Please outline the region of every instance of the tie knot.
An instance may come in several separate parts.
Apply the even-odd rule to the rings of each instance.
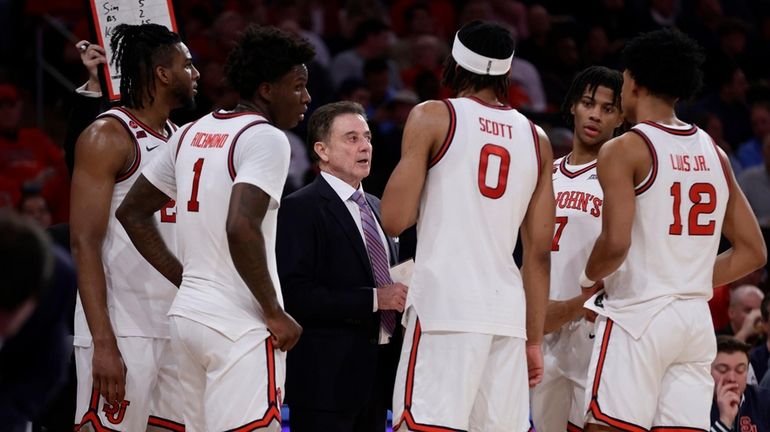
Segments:
[[[352,194],[350,199],[351,199],[359,205],[359,206],[364,207],[366,206],[366,201],[363,195],[360,191],[357,190]]]

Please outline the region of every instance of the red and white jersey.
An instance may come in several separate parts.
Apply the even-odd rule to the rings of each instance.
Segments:
[[[134,247],[124,229],[115,217],[115,211],[139,176],[141,170],[168,147],[168,138],[160,135],[125,109],[118,107],[102,113],[98,118],[113,118],[120,122],[135,145],[135,158],[129,169],[115,180],[106,232],[102,245],[102,256],[107,292],[107,305],[115,336],[169,337],[167,312],[177,291],[176,287],[152,267]],[[156,216],[160,232],[171,251],[176,249],[175,211],[174,202],[170,201]],[[91,338],[79,296],[75,314],[75,345],[88,347]],[[177,128],[170,122],[166,123],[166,131],[169,137]]]
[[[181,128],[171,141],[173,147],[142,172],[157,189],[178,200],[177,219],[179,257],[184,267],[182,284],[168,315],[184,317],[213,328],[233,340],[254,329],[267,331],[261,307],[235,268],[230,254],[226,230],[226,223],[233,184],[248,183],[256,186],[270,196],[271,201],[261,227],[264,238],[268,269],[278,300],[282,301],[275,256],[276,225],[279,202],[287,176],[290,156],[290,146],[285,133],[272,125],[262,116],[254,112],[240,113],[215,111]]]
[[[653,160],[651,172],[636,189],[636,205],[631,237],[631,244],[626,260],[617,271],[605,279],[606,297],[603,301],[603,308],[596,308],[597,312],[610,317],[636,338],[640,337],[654,315],[674,299],[710,298],[712,294],[712,275],[730,190],[727,171],[715,145],[709,135],[694,126],[675,128],[644,121],[630,130],[641,137],[649,148]]]
[[[482,333],[526,338],[526,306],[521,276],[512,256],[521,224],[536,186],[540,169],[539,141],[535,126],[519,112],[509,107],[491,107],[474,98],[458,98],[444,101],[450,113],[451,122],[447,136],[438,154],[431,161],[420,203],[417,231],[416,263],[406,304],[415,308],[424,331],[436,330]]]
[[[555,231],[552,245],[550,283],[550,300],[567,300],[580,294],[581,290],[578,281],[580,274],[584,268],[594,244],[601,231],[601,225],[603,194],[596,172],[596,161],[580,165],[572,165],[568,163],[568,155],[554,162],[552,178],[556,205]]]

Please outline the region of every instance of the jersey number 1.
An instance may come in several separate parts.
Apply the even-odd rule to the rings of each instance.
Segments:
[[[500,198],[506,191],[508,174],[510,163],[510,155],[506,148],[493,144],[487,144],[482,147],[480,154],[478,177],[478,186],[481,194],[489,198],[496,199]],[[500,163],[495,184],[495,186],[491,187],[487,185],[487,168],[489,163],[489,159],[492,155],[496,156],[500,159]]]
[[[187,210],[190,212],[198,212],[199,210],[198,191],[200,178],[204,161],[204,158],[199,158],[193,166],[193,170],[194,174],[191,195],[190,199],[187,203]]]
[[[701,214],[710,214],[714,212],[716,208],[716,191],[713,185],[709,183],[695,183],[690,188],[688,195],[689,200],[693,203],[688,214],[688,235],[713,235],[715,230],[715,220],[708,221],[706,224],[699,224],[698,219]],[[683,227],[681,219],[681,186],[680,182],[674,182],[670,189],[670,193],[673,198],[673,212],[674,222],[669,226],[669,235],[682,235]],[[708,195],[708,200],[704,203],[702,199],[702,195]]]

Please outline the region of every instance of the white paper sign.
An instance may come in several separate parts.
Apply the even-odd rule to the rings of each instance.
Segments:
[[[105,49],[107,59],[111,62],[113,54],[109,45],[113,29],[120,24],[132,24],[136,25],[149,23],[153,23],[165,26],[176,33],[177,27],[173,9],[172,0],[90,0],[91,11],[98,42]],[[120,74],[114,64],[106,64],[104,69],[107,85],[107,91],[110,100],[120,100]]]

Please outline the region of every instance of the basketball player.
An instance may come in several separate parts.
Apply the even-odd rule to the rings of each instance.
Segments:
[[[702,81],[703,52],[693,40],[678,31],[667,29],[643,34],[629,42],[622,55],[625,67],[621,101],[625,118],[637,126],[607,143],[599,151],[597,169],[604,196],[602,229],[578,282],[582,288],[592,288],[596,281],[604,280],[605,295],[587,301],[586,306],[598,313],[595,342],[588,372],[586,400],[590,402],[586,430],[708,430],[713,383],[709,368],[717,350],[707,302],[715,285],[725,284],[765,264],[766,252],[756,219],[736,183],[726,156],[705,132],[676,118],[674,104],[695,94]],[[730,240],[732,248],[717,256],[720,232]]]
[[[192,107],[198,73],[191,61],[190,53],[177,34],[160,25],[147,24],[139,26],[119,25],[113,30],[111,42],[115,61],[121,73],[121,106],[101,114],[80,136],[77,142],[71,196],[71,247],[78,269],[79,302],[75,314],[75,350],[78,380],[76,421],[83,429],[141,431],[148,425],[173,430],[181,430],[181,412],[177,412],[175,403],[179,396],[169,343],[169,324],[166,315],[176,291],[175,287],[143,260],[113,216],[116,208],[138,176],[140,169],[161,152],[176,127],[168,121],[169,112],[176,107]],[[162,231],[170,243],[174,243],[174,202],[164,202],[164,209],[152,216],[159,219]]]
[[[553,168],[553,181],[556,204],[555,232],[552,245],[550,301],[547,310],[545,328],[546,335],[543,348],[545,365],[543,380],[531,393],[533,421],[537,430],[543,432],[582,430],[585,411],[585,378],[593,344],[593,323],[582,319],[585,310],[583,304],[591,291],[582,292],[576,282],[596,238],[601,230],[602,191],[596,176],[596,158],[601,145],[611,138],[623,121],[620,103],[622,76],[619,72],[600,66],[592,66],[579,73],[574,79],[562,106],[562,111],[574,128],[572,152],[555,161]]]
[[[458,94],[456,99],[424,102],[411,112],[404,133],[402,157],[387,186],[383,197],[382,220],[386,232],[393,237],[417,221],[418,243],[413,277],[407,300],[406,333],[394,389],[394,417],[397,430],[527,431],[528,427],[528,387],[540,381],[543,371],[541,344],[548,293],[550,246],[553,238],[554,202],[551,178],[552,156],[549,140],[541,130],[505,103],[514,44],[510,32],[496,24],[474,20],[459,30],[444,70],[444,82]],[[518,270],[512,256],[520,226],[524,248],[523,275]]]
[[[184,127],[175,136],[170,147],[144,171],[118,210],[118,217],[141,254],[180,289],[170,310],[172,343],[179,366],[179,376],[184,393],[184,417],[187,431],[258,430],[280,431],[280,411],[285,373],[285,352],[294,346],[302,329],[283,309],[275,258],[276,216],[289,165],[290,147],[283,129],[293,128],[301,121],[311,99],[306,87],[308,77],[306,65],[314,56],[312,45],[271,27],[248,27],[227,59],[225,76],[242,97],[234,111],[215,111]],[[164,242],[152,216],[169,198],[178,199],[177,222],[180,263]]]

